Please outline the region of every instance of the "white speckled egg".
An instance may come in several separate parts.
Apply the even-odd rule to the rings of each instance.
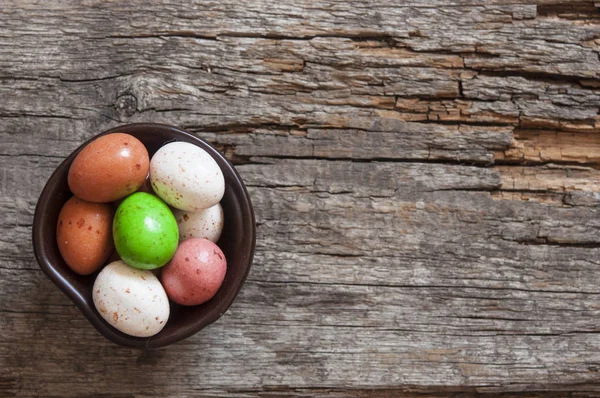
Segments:
[[[93,302],[100,315],[111,325],[125,334],[138,337],[149,337],[161,332],[169,317],[170,310],[168,298],[165,291],[157,277],[151,272],[133,268],[122,261],[115,261],[106,266],[96,278],[93,289]]]
[[[205,238],[215,243],[217,242],[221,235],[224,223],[224,213],[221,205],[218,204],[209,208],[193,212],[179,210],[175,210],[174,214],[178,224],[179,232],[179,240],[183,241],[190,238]]]
[[[153,156],[150,163],[150,180],[155,193],[171,206],[181,210],[196,211],[209,208],[219,203],[224,194],[225,184],[223,173],[217,163],[208,152],[193,144],[182,142],[174,142],[163,146]]]

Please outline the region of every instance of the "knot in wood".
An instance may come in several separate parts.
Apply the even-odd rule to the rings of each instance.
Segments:
[[[114,107],[117,113],[121,116],[129,117],[137,112],[137,99],[134,95],[130,94],[124,94],[119,96],[115,102]]]

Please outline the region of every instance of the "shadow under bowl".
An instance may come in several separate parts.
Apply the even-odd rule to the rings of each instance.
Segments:
[[[83,144],[62,162],[48,180],[38,200],[35,212],[33,226],[33,243],[36,259],[41,269],[76,305],[95,328],[110,341],[123,346],[142,348],[160,348],[189,337],[215,321],[229,308],[243,285],[251,266],[255,247],[255,220],[250,197],[240,177],[232,165],[215,149],[203,140],[172,126],[147,123],[120,126],[97,135]],[[77,275],[67,266],[60,254],[56,240],[56,229],[59,212],[64,204],[72,195],[68,187],[67,178],[71,164],[79,152],[89,143],[100,136],[117,132],[129,134],[140,140],[148,150],[150,157],[162,146],[170,142],[178,141],[187,142],[198,146],[207,151],[216,161],[222,170],[225,180],[225,193],[221,202],[225,217],[224,229],[218,244],[226,256],[227,262],[227,271],[222,286],[214,297],[202,305],[190,307],[180,306],[171,302],[171,311],[169,320],[161,332],[149,338],[132,337],[121,332],[109,325],[95,309],[92,298],[92,288],[97,273],[86,276]]]

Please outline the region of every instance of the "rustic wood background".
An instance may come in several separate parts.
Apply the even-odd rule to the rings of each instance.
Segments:
[[[533,396],[600,395],[600,4],[590,0],[359,0],[79,1],[5,0],[0,5],[0,335],[0,396],[9,396],[279,396],[464,396],[478,392]],[[83,141],[108,128],[132,122],[161,122],[179,126],[212,142],[233,160],[251,192],[258,220],[257,254],[250,277],[234,305],[218,322],[190,339],[162,350],[146,352],[118,347],[105,340],[39,270],[32,253],[31,228],[36,200],[52,170]]]

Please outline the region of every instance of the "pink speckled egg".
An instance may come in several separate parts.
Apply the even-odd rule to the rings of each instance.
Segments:
[[[162,269],[161,280],[169,299],[179,304],[188,306],[199,305],[211,299],[217,292],[224,280],[227,267],[226,259],[222,251],[215,243],[203,238],[192,238],[180,243],[172,260]]]

